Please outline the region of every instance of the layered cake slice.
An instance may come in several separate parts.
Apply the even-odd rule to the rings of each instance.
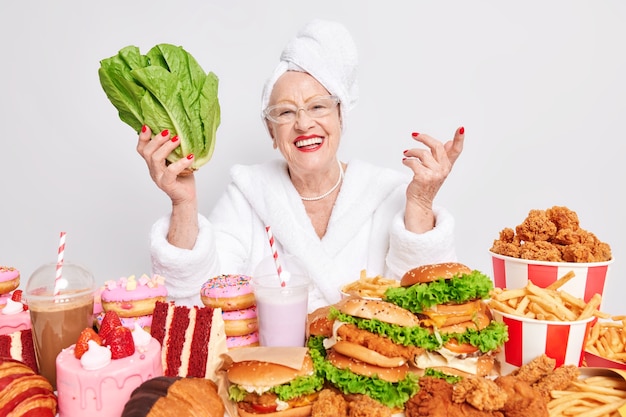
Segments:
[[[154,310],[151,331],[151,335],[162,344],[162,363],[164,376],[197,377],[215,380],[216,371],[221,363],[221,354],[227,352],[226,339],[221,309],[208,307],[193,307],[179,306],[172,302],[157,302]]]
[[[4,335],[0,335],[0,358],[10,358],[22,362],[31,368],[34,372],[38,372],[38,370],[34,348],[31,329],[17,331]]]

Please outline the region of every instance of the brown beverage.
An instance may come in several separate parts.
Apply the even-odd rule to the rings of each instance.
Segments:
[[[33,338],[38,365],[40,373],[49,380],[56,391],[56,358],[61,350],[75,344],[82,330],[88,327],[92,327],[93,321],[93,294],[88,294],[66,302],[56,303],[52,300],[41,300],[28,302],[31,317]]]

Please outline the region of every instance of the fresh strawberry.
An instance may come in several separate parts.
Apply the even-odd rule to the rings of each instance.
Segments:
[[[121,321],[117,313],[113,311],[107,311],[103,319],[99,330],[99,334],[102,340],[104,345],[109,345],[107,338],[108,334],[114,329],[118,327],[122,326]]]
[[[11,297],[12,300],[16,302],[21,302],[23,305],[23,309],[24,311],[28,310],[28,306],[22,302],[22,290],[17,289],[17,290],[14,291]]]
[[[88,350],[88,341],[91,340],[95,341],[99,345],[103,345],[100,336],[91,328],[85,328],[80,334],[75,346],[74,354],[77,359],[80,359],[84,353]]]
[[[11,297],[12,300],[16,302],[21,302],[22,300],[22,290],[21,290],[18,289],[14,291]]]
[[[119,359],[130,356],[135,352],[135,346],[131,330],[122,326],[118,326],[117,328],[113,329],[107,337],[107,341],[111,351],[111,359]]]

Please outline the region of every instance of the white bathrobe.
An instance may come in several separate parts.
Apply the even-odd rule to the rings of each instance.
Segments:
[[[407,231],[404,224],[405,195],[408,179],[398,171],[380,168],[358,160],[350,161],[325,234],[322,240],[317,236],[300,198],[289,177],[285,160],[274,160],[261,165],[246,166],[236,165],[231,170],[232,181],[208,218],[199,215],[199,234],[193,250],[180,249],[169,244],[166,239],[169,226],[169,215],[158,220],[153,226],[151,236],[151,253],[154,273],[165,276],[169,297],[184,305],[200,305],[200,288],[209,278],[221,274],[252,274],[256,265],[271,254],[265,226],[271,226],[279,254],[289,254],[298,258],[305,266],[313,282],[309,300],[309,311],[340,300],[340,286],[359,278],[361,270],[365,270],[368,276],[380,275],[398,279],[408,270],[419,265],[456,260],[453,237],[454,221],[451,215],[443,208],[435,208],[436,226],[429,232],[418,234]]]

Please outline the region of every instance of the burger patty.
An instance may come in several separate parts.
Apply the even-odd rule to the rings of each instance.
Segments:
[[[375,334],[365,330],[358,329],[355,325],[349,324],[344,324],[337,329],[337,334],[340,339],[360,345],[377,352],[382,355],[389,357],[401,357],[409,360],[413,360],[415,356],[420,355],[425,349],[415,346],[405,346],[397,344],[387,338]]]

